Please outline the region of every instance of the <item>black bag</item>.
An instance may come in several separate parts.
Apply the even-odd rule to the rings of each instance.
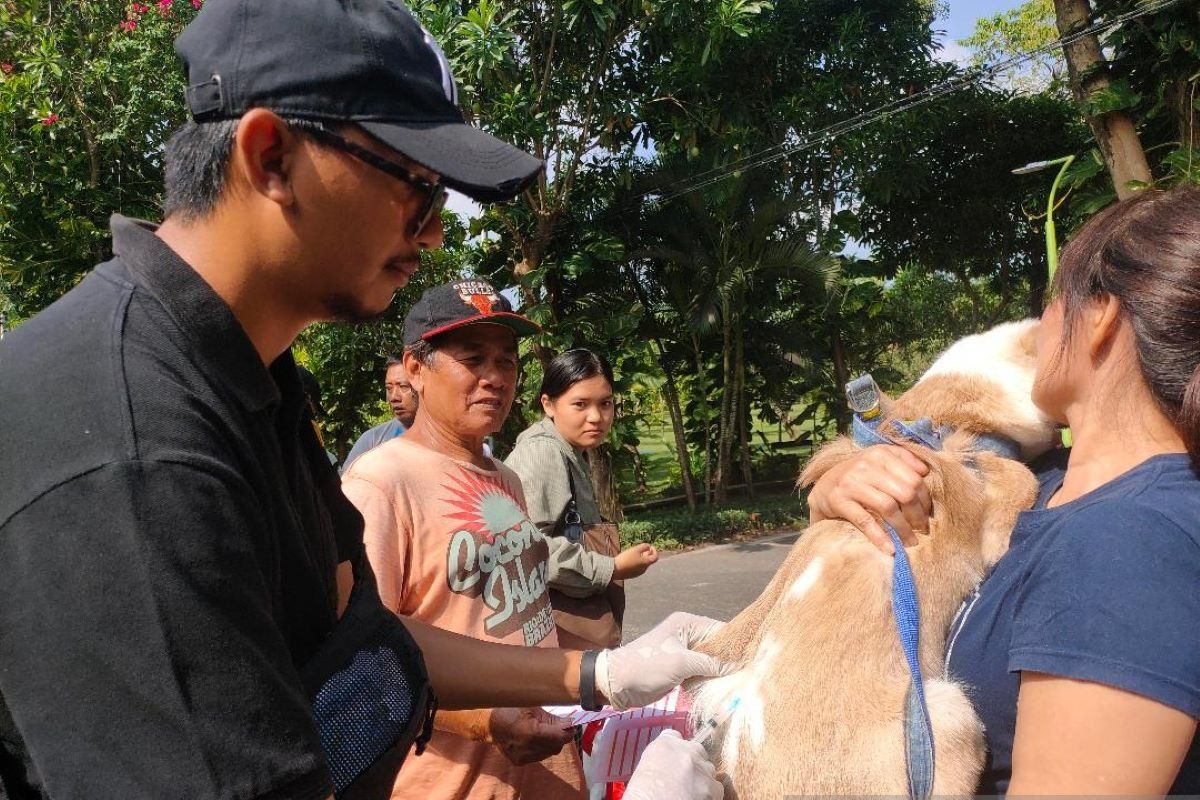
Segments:
[[[333,780],[336,797],[351,800],[385,800],[391,797],[396,776],[414,742],[418,756],[430,738],[437,705],[420,650],[397,616],[386,609],[379,597],[374,576],[363,552],[354,562],[355,583],[345,612],[311,660],[299,672],[310,701]]]

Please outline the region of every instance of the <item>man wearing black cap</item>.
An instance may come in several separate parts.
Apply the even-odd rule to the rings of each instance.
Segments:
[[[537,175],[538,161],[463,124],[444,57],[403,6],[393,0],[210,0],[176,45],[188,68],[190,120],[165,149],[165,222],[159,227],[114,216],[113,257],[52,306],[5,337],[0,356],[0,796],[29,797],[213,798],[371,796],[390,779],[434,706],[424,674],[445,707],[522,706],[573,698],[625,705],[644,702],[689,675],[716,673],[716,663],[686,649],[709,624],[677,616],[660,628],[657,643],[609,653],[603,672],[584,654],[483,644],[385,614],[362,558],[361,518],[345,499],[312,431],[289,346],[300,330],[317,319],[365,319],[382,312],[418,265],[419,250],[441,245],[440,209],[448,186],[483,201],[510,198]],[[472,665],[481,662],[524,675],[517,685],[481,683]],[[700,755],[676,747],[680,778],[702,775]],[[88,387],[85,392],[61,392],[67,382]]]

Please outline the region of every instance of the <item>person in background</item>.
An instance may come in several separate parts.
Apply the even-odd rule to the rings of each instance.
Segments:
[[[947,672],[969,687],[987,735],[988,753],[979,795],[1151,795],[1200,793],[1200,745],[1196,737],[1200,706],[1200,639],[1194,633],[1200,614],[1200,237],[1200,187],[1164,191],[1146,190],[1095,215],[1066,247],[1039,330],[1033,400],[1048,416],[1071,427],[1073,442],[1064,469],[1060,451],[1036,466],[1042,488],[1034,508],[1019,517],[1007,552],[964,605],[950,629]],[[921,461],[899,447],[873,447],[823,476],[810,495],[811,519],[842,518],[854,524],[885,552],[891,549],[878,520],[887,520],[908,545],[932,513]]]
[[[386,362],[384,387],[386,399],[393,415],[390,419],[369,429],[360,436],[350,451],[342,468],[343,475],[353,461],[364,453],[388,440],[402,435],[412,424],[416,414],[419,400],[410,383],[401,356],[389,355]]]
[[[620,642],[624,597],[622,581],[642,575],[659,558],[656,549],[644,543],[620,551],[618,528],[603,519],[595,498],[586,454],[603,443],[614,422],[615,408],[612,368],[602,356],[587,349],[573,349],[557,355],[546,368],[538,396],[545,417],[522,432],[505,463],[520,476],[530,517],[548,539],[550,555],[547,578],[562,643],[572,646],[613,646]]]
[[[464,280],[427,289],[404,320],[405,367],[421,399],[415,421],[404,437],[389,440],[352,463],[343,478],[343,490],[364,516],[367,553],[376,572],[383,601],[395,613],[489,642],[551,648],[558,645],[546,584],[547,544],[526,514],[518,476],[483,452],[483,438],[499,429],[509,413],[518,381],[517,337],[538,333],[537,325],[512,311],[508,302],[483,280]],[[571,729],[539,709],[506,709],[438,714],[426,754],[403,765],[393,797],[447,800],[470,798],[573,798],[583,796],[583,776],[575,748],[560,752],[573,738]],[[517,681],[520,674],[496,674],[480,663],[480,680]]]

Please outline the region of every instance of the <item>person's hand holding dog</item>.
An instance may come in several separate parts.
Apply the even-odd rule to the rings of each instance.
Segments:
[[[903,544],[910,546],[917,543],[916,533],[927,533],[929,517],[932,512],[932,500],[924,479],[930,469],[920,459],[902,447],[881,445],[867,448],[829,470],[813,486],[808,497],[810,524],[829,519],[846,520],[860,530],[880,551],[894,556],[894,546],[879,520],[892,524]]]

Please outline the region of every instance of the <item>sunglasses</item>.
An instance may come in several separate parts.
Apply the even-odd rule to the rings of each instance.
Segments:
[[[434,217],[439,216],[447,201],[448,191],[444,185],[424,179],[398,164],[388,160],[361,146],[352,142],[325,128],[306,128],[301,132],[322,144],[350,155],[368,165],[411,186],[424,194],[424,200],[415,218],[411,233],[415,236],[424,231]]]

